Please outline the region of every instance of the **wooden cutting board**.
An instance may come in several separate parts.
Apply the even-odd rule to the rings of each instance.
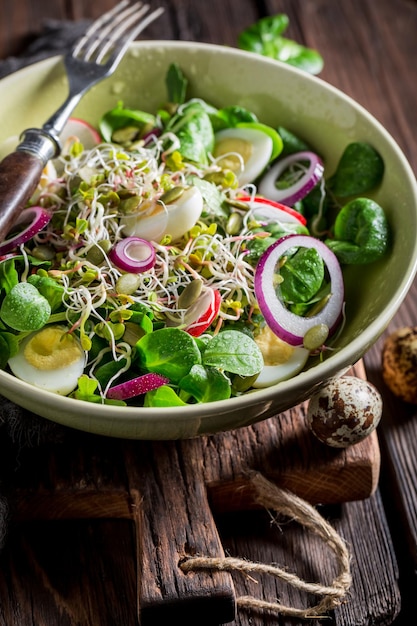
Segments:
[[[317,441],[307,428],[305,418],[307,407],[304,403],[284,413],[249,427],[197,439],[177,441],[139,442],[110,439],[68,430],[61,443],[25,451],[19,460],[19,470],[14,474],[13,497],[14,518],[19,521],[62,519],[125,518],[133,520],[136,527],[138,603],[138,615],[142,626],[179,619],[182,624],[201,622],[204,615],[208,623],[227,623],[235,618],[235,597],[232,579],[226,572],[184,574],[178,565],[185,555],[225,556],[214,518],[215,513],[250,509],[257,507],[248,474],[256,470],[281,487],[288,489],[313,504],[326,504],[365,499],[375,492],[379,478],[380,456],[377,435],[373,434],[364,441],[344,450],[330,448]],[[349,374],[365,377],[363,365],[359,362]]]

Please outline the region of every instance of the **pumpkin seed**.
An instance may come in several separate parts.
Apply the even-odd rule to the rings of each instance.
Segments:
[[[178,308],[183,309],[188,309],[197,300],[201,293],[203,282],[197,279],[189,283],[184,289],[180,295],[178,299]]]
[[[180,198],[183,194],[185,190],[185,187],[179,186],[175,186],[164,193],[159,199],[159,201],[165,204],[171,204]]]
[[[329,334],[329,329],[327,325],[323,324],[318,324],[308,330],[304,336],[303,341],[303,347],[310,351],[315,350],[321,347],[325,342]]]

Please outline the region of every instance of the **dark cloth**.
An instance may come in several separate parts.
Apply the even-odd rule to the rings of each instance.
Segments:
[[[9,505],[7,497],[8,487],[11,473],[17,469],[19,454],[23,448],[43,445],[49,442],[60,442],[65,438],[66,428],[27,412],[0,395],[0,551],[6,541],[9,512]],[[65,53],[85,31],[89,23],[86,19],[78,22],[47,20],[40,36],[31,43],[21,55],[0,61],[0,78],[45,58]]]

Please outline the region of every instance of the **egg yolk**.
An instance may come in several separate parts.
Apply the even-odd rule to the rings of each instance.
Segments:
[[[238,157],[234,156],[233,153],[238,153],[242,158],[244,163],[246,164],[251,156],[253,151],[253,147],[251,143],[241,138],[226,138],[219,141],[215,146],[214,153],[215,159],[226,154],[229,155],[223,159],[221,159],[220,164],[223,168],[234,171],[238,171],[241,167],[241,163]]]
[[[24,351],[24,356],[27,362],[34,367],[43,371],[63,368],[80,359],[82,352],[81,348],[73,337],[67,333],[65,329],[54,327],[41,329],[26,345]]]
[[[273,332],[268,326],[265,326],[256,337],[255,340],[262,353],[264,360],[264,365],[268,366],[272,366],[288,362],[294,351],[294,348],[290,345],[283,341],[277,336]]]

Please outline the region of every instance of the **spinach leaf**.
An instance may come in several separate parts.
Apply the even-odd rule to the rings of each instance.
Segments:
[[[224,218],[227,218],[228,212],[223,205],[226,196],[212,183],[206,180],[193,176],[191,179],[193,186],[198,187],[202,195],[204,201],[204,205],[212,215]]]
[[[259,121],[256,115],[250,111],[242,107],[236,105],[232,105],[218,110],[210,116],[215,132],[225,128],[235,127],[238,123],[255,123]]]
[[[17,336],[7,332],[0,332],[0,369],[5,369],[9,359],[17,354],[19,345]]]
[[[242,49],[257,53],[287,63],[307,72],[312,74],[316,74],[320,73],[323,67],[323,60],[321,56],[317,51],[304,46],[292,40],[282,37],[289,24],[289,19],[287,15],[282,14],[262,18],[242,32],[238,38],[238,47]]]
[[[230,382],[218,369],[211,367],[207,367],[197,364],[192,367],[190,371],[179,383],[180,389],[188,393],[199,403],[215,401],[229,398],[231,394],[231,387]]]
[[[181,108],[181,112],[173,116],[165,129],[176,134],[180,142],[179,153],[187,160],[198,163],[207,164],[208,161],[207,154],[212,151],[214,143],[214,133],[209,114],[199,102],[193,102]]]
[[[239,331],[233,330],[225,330],[214,336],[207,345],[202,358],[203,365],[208,366],[216,367],[222,370],[242,376],[251,376],[260,372],[263,366],[263,359],[261,351],[254,340],[247,335]]]
[[[288,258],[281,268],[280,273],[283,281],[280,285],[280,292],[283,299],[286,303],[304,303],[309,301],[320,288],[324,279],[325,268],[323,260],[317,251],[313,248],[299,248],[292,256]]]
[[[178,383],[183,377],[187,375],[193,365],[201,364],[201,353],[193,337],[185,331],[172,327],[168,327],[159,329],[145,335],[137,342],[136,346],[139,364],[144,370],[161,374],[167,377],[174,383]]]
[[[186,101],[186,96],[188,81],[178,64],[172,63],[170,66],[166,75],[166,84],[169,102],[177,104],[182,104]]]
[[[334,239],[328,239],[324,242],[336,255],[341,263],[348,264],[365,264],[375,261],[385,253],[389,242],[389,228],[384,211],[376,202],[367,198],[357,198],[346,204],[337,215],[334,227]]]
[[[369,144],[365,142],[352,142],[346,148],[343,153],[333,176],[328,179],[327,184],[328,187],[336,197],[344,198],[355,195],[363,194],[370,191],[378,185],[382,180],[384,172],[384,163],[382,158],[378,152]]]
[[[154,127],[156,124],[156,120],[155,116],[144,111],[128,109],[123,107],[123,103],[119,102],[117,106],[111,110],[105,113],[99,122],[99,129],[104,141],[111,142],[115,131],[128,127],[137,127],[139,131],[143,126],[148,125]]]

